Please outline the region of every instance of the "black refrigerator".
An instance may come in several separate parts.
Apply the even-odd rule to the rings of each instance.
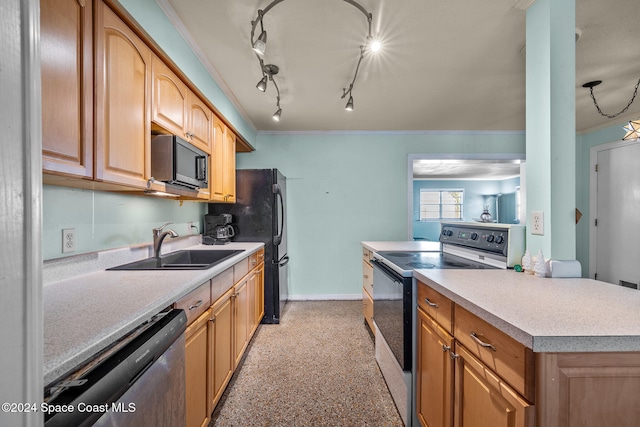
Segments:
[[[236,174],[236,204],[218,203],[210,203],[208,207],[208,214],[213,215],[227,213],[232,215],[232,225],[235,232],[232,241],[243,242],[251,242],[260,241],[265,243],[264,288],[265,314],[261,323],[276,324],[280,322],[283,309],[288,297],[288,266],[286,220],[286,179],[278,169],[237,169]]]

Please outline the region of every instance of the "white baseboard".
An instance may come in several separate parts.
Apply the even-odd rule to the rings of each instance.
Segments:
[[[288,298],[289,301],[312,301],[335,300],[362,300],[362,294],[361,293],[357,294],[331,294],[309,295],[289,295]]]

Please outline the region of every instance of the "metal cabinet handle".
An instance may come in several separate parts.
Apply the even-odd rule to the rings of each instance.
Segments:
[[[214,323],[216,319],[216,318],[217,317],[213,316],[208,320],[213,323]]]
[[[363,275],[363,279],[364,277],[365,279],[369,277],[368,275]]]
[[[443,352],[446,352],[451,350],[451,347],[445,344],[442,345]]]
[[[427,298],[424,299],[425,303],[426,303],[430,306],[435,308],[439,308],[438,304],[432,302]]]
[[[190,310],[197,308],[202,305],[204,301],[203,300],[199,300],[194,304],[191,305],[187,308]]]
[[[497,351],[496,347],[493,345],[489,343],[484,342],[479,338],[478,337],[475,332],[471,332],[470,335],[473,340],[481,346],[487,348],[489,348],[495,352]]]

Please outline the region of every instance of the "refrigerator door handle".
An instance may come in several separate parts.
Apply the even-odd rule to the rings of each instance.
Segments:
[[[276,194],[280,204],[280,224],[278,230],[278,234],[273,237],[273,245],[279,246],[282,240],[282,235],[284,228],[284,203],[281,188],[279,184],[273,184],[272,191]]]
[[[288,255],[285,255],[277,261],[274,261],[275,264],[278,264],[278,267],[282,267],[288,264],[289,260],[290,260]]]

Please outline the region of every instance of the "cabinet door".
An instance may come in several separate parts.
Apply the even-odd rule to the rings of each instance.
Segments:
[[[455,407],[454,418],[456,427],[534,427],[534,407],[524,400],[517,392],[498,377],[485,365],[477,359],[467,350],[456,342],[456,352],[458,356],[455,369]]]
[[[236,141],[235,136],[220,119],[214,116],[213,123],[213,138],[212,157],[213,155],[210,189],[210,196],[212,201],[233,203],[236,201],[235,192],[235,147]]]
[[[199,99],[194,93],[189,91],[187,106],[187,113],[188,121],[187,132],[189,132],[189,141],[193,144],[207,153],[211,153],[211,149],[213,128],[213,114],[206,104]]]
[[[152,103],[152,121],[166,130],[185,139],[189,139],[187,133],[187,104],[188,90],[186,86],[164,63],[160,58],[154,56],[152,62],[152,80],[153,84]]]
[[[234,339],[234,359],[235,357],[234,367],[238,366],[239,362],[248,343],[248,323],[249,319],[248,308],[248,277],[234,286],[235,292],[233,296],[234,310],[234,330],[235,334]]]
[[[261,323],[262,319],[264,315],[264,262],[261,262],[256,270],[256,304],[255,308],[256,312],[256,326]],[[264,260],[264,252],[260,252],[259,254]]]
[[[257,277],[256,272],[254,269],[250,274],[247,284],[248,290],[248,311],[248,339],[252,336],[257,326],[257,312],[256,310],[258,293],[257,295]]]
[[[64,0],[40,0],[40,24],[42,99],[42,135],[43,171],[89,178],[93,178],[93,68],[92,1]]]
[[[454,341],[453,337],[449,334],[421,309],[418,308],[416,400],[416,410],[420,421],[423,427],[452,427],[453,371],[453,362],[451,356]]]
[[[211,413],[219,400],[235,369],[233,353],[233,308],[232,297],[234,291],[233,287],[215,302],[212,308],[211,322],[210,326],[211,330],[211,342],[212,346],[211,350],[212,366],[210,381],[212,389],[209,410]]]
[[[225,201],[229,203],[236,203],[236,196],[235,192],[236,188],[236,135],[231,131],[228,128],[225,134],[225,157],[224,180]]]
[[[101,1],[96,6],[96,150],[96,178],[102,181],[127,185],[137,188],[146,188],[147,181],[150,176],[150,106],[151,51],[117,15]]]
[[[211,310],[209,309],[188,327],[185,333],[185,360],[186,378],[185,382],[186,396],[186,427],[194,427],[207,426],[210,414],[208,400],[208,384],[209,372],[211,368],[210,347],[210,337],[208,325],[211,317]]]
[[[373,325],[373,300],[371,296],[363,286],[362,290],[363,300],[363,315],[366,322],[372,332],[375,333],[375,329]]]

